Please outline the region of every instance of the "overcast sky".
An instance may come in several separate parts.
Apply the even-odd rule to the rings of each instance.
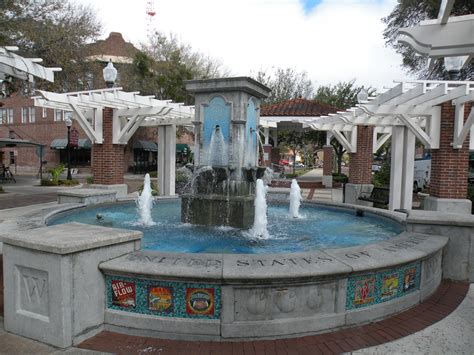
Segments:
[[[300,71],[306,71],[316,86],[354,79],[361,85],[370,85],[379,89],[393,86],[393,81],[408,78],[401,67],[401,57],[390,48],[385,47],[382,34],[384,27],[381,18],[388,15],[396,4],[396,0],[154,0],[155,15],[153,21],[156,29],[167,34],[173,32],[183,42],[191,44],[194,49],[220,59],[233,75],[253,75],[260,69],[285,68],[290,67]],[[126,40],[136,44],[146,41],[146,0],[77,0],[78,2],[92,5],[104,26],[103,38],[111,31],[121,32]]]

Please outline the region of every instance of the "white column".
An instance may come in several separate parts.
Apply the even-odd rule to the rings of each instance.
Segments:
[[[412,208],[413,191],[414,173],[415,140],[415,136],[406,126],[404,129],[403,156],[403,168],[401,194],[401,209],[411,210]]]
[[[175,195],[175,173],[176,151],[176,126],[174,125],[158,126],[158,153],[157,166],[158,170],[157,173],[159,194],[162,196],[171,196]]]
[[[268,127],[264,127],[264,143],[265,145],[269,145],[269,129]]]
[[[403,155],[404,133],[404,127],[400,126],[395,126],[392,130],[391,160],[390,190],[389,203],[389,210],[392,210],[401,208],[401,193],[402,189],[403,169]]]

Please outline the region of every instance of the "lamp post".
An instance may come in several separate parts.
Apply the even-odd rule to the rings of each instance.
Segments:
[[[72,124],[72,120],[69,118],[68,117],[65,121],[67,128],[67,180],[72,180],[72,178],[70,166],[71,159],[70,152],[70,133]]]
[[[107,88],[111,88],[113,87],[117,77],[117,70],[113,65],[111,58],[109,62],[107,65],[103,70],[103,77],[106,84]]]

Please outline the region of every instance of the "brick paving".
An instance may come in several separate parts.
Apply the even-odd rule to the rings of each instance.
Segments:
[[[36,194],[24,195],[12,194],[8,194],[0,196],[0,210],[27,206],[57,201],[57,192],[55,192]]]
[[[469,288],[469,284],[443,281],[437,291],[429,298],[419,305],[390,318],[367,325],[350,328],[334,332],[296,338],[240,342],[176,341],[134,336],[106,331],[104,331],[80,344],[79,348],[120,354],[143,353],[176,354],[217,354],[221,355],[278,354],[286,355],[295,354],[334,354],[353,351],[377,345],[396,340],[419,331],[443,319],[455,309],[462,302]]]

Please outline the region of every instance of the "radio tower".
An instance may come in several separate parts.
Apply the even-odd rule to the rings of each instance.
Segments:
[[[156,13],[154,9],[154,0],[146,0],[146,23],[147,37],[150,38],[154,31],[154,17]]]

